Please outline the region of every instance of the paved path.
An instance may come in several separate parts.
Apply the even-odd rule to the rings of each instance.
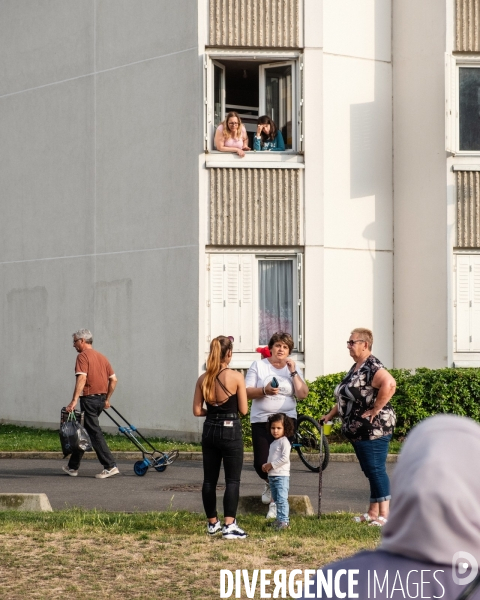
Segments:
[[[133,471],[133,462],[119,461],[118,466],[122,474],[106,480],[97,480],[93,476],[102,470],[97,460],[84,460],[77,478],[68,477],[60,469],[67,461],[51,459],[47,460],[0,459],[0,493],[46,493],[54,509],[77,506],[89,509],[95,508],[116,511],[161,511],[169,509],[182,509],[203,512],[200,492],[203,475],[202,463],[198,461],[178,461],[161,473],[151,470],[143,477],[136,476]],[[343,511],[364,512],[369,498],[368,482],[361,471],[358,463],[339,463],[331,462],[323,474],[322,512]],[[292,465],[290,491],[294,494],[305,494],[309,496],[315,511],[317,510],[318,487],[318,475],[309,471],[296,461]],[[241,495],[251,495],[260,494],[263,487],[251,464],[246,463],[242,474]],[[387,464],[388,472],[392,473],[395,464]],[[223,492],[218,491],[220,512]],[[223,476],[218,484],[223,485]]]

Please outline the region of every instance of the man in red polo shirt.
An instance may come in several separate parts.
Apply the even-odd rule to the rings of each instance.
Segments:
[[[93,339],[90,330],[82,329],[73,334],[73,344],[78,354],[75,366],[76,383],[72,400],[66,408],[67,412],[73,412],[80,398],[80,408],[84,415],[84,425],[91,438],[92,445],[100,462],[104,467],[103,471],[94,477],[101,479],[107,478],[119,473],[112,454],[107,445],[99,424],[99,416],[104,408],[108,409],[110,405],[110,398],[116,387],[117,378],[107,358],[92,348]],[[77,476],[80,462],[85,452],[78,450],[72,453],[67,466],[62,467],[64,472],[71,476]]]

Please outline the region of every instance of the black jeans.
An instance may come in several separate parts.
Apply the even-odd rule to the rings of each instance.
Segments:
[[[207,419],[204,423],[202,437],[202,446],[204,477],[202,489],[202,499],[207,518],[213,518],[217,516],[216,503],[216,488],[223,459],[226,487],[223,499],[224,516],[236,518],[239,494],[241,473],[243,462],[243,441],[240,420],[233,420],[233,427],[225,426],[223,420],[211,421]]]
[[[259,423],[251,423],[253,452],[254,456],[254,468],[260,478],[266,482],[268,481],[268,474],[262,471],[262,465],[268,462],[268,457],[270,444],[275,440],[268,429],[267,431],[267,422],[261,422]],[[294,422],[296,432],[297,419],[292,419]],[[293,436],[288,438],[291,443],[293,443]]]
[[[82,412],[84,412],[84,425],[89,435],[98,459],[105,469],[109,470],[115,466],[115,461],[108,447],[100,427],[98,418],[104,407],[106,398],[106,394],[100,394],[98,395],[86,396],[80,397],[80,407]],[[68,464],[68,468],[78,470],[84,452],[79,450],[72,453]]]

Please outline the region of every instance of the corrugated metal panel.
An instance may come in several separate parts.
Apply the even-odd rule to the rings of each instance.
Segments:
[[[480,172],[468,171],[459,171],[456,173],[457,179],[457,247],[476,248],[480,248]]]
[[[456,0],[456,51],[468,51],[477,52],[480,50],[479,29],[480,7],[480,0]]]
[[[300,169],[239,169],[215,168],[210,170],[210,244],[229,246],[300,245]]]
[[[299,47],[299,4],[301,0],[210,0],[209,44],[213,46],[256,47]]]

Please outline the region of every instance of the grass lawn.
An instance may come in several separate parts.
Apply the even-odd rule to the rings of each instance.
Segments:
[[[74,509],[50,513],[0,512],[0,597],[10,600],[23,599],[110,600],[119,598],[152,600],[159,598],[167,600],[219,599],[219,569],[248,569],[250,574],[255,569],[313,569],[366,548],[373,549],[380,539],[380,529],[354,523],[349,514],[329,514],[319,520],[315,517],[293,517],[291,530],[276,533],[267,528],[264,517],[252,516],[239,518],[239,523],[250,535],[245,541],[223,541],[221,536],[210,539],[205,532],[205,522],[202,515],[184,512],[146,513],[133,514],[109,513]]]
[[[23,427],[7,424],[0,424],[0,452],[39,451],[43,452],[54,451],[59,452],[61,449],[58,430],[39,429]],[[161,451],[167,451],[175,448],[181,451],[201,451],[201,444],[187,443],[169,440],[162,438],[149,438],[150,442]],[[104,434],[111,451],[136,451],[134,446],[124,435],[118,434],[114,435]],[[352,448],[349,443],[332,443],[330,445],[331,452],[340,453],[352,453]],[[390,445],[390,453],[399,453],[401,442],[393,441]],[[246,447],[245,451],[251,451],[251,448]]]

